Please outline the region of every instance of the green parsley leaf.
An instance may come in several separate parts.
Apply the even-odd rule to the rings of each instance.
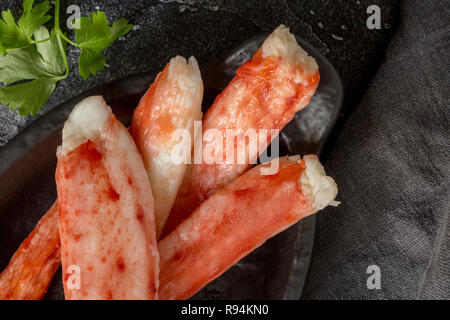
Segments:
[[[51,78],[57,78],[64,75],[65,67],[57,45],[56,40],[52,38],[48,41],[40,43],[35,46],[30,46],[9,52],[5,55],[0,55],[0,81],[6,85],[23,80],[29,80],[42,78],[46,79]],[[40,27],[35,34],[38,39],[43,38],[48,38],[49,32],[45,27]]]
[[[48,1],[43,2],[33,7],[34,0],[24,0],[23,5],[23,13],[17,24],[10,10],[2,11],[2,19],[0,19],[0,53],[4,54],[9,50],[11,50],[25,47],[33,43],[32,36],[35,31],[43,24],[50,20],[52,16],[46,15],[51,6]]]
[[[84,79],[104,69],[106,57],[101,53],[120,37],[130,31],[132,27],[126,19],[119,19],[110,26],[104,12],[91,13],[90,17],[79,18],[75,23],[81,27],[75,31],[76,42],[72,42],[60,28],[60,0],[54,0],[54,26],[51,32],[43,26],[52,17],[47,14],[50,9],[50,2],[46,0],[34,5],[36,0],[23,0],[23,12],[20,18],[16,21],[10,10],[1,11],[0,20],[0,104],[8,105],[12,109],[17,109],[20,115],[36,114],[49,98],[54,90],[58,81],[66,78],[69,73],[69,65],[67,59],[67,43],[81,48],[79,63],[80,74]]]
[[[44,40],[50,38],[49,41],[42,42],[38,42],[36,45],[37,50],[41,56],[48,69],[51,70],[51,73],[56,75],[61,76],[65,73],[65,64],[62,56],[59,49],[56,36],[57,32],[53,28],[50,35],[46,27],[41,27],[34,33],[34,37],[36,41]],[[62,40],[63,47],[65,54],[67,51],[67,42]]]
[[[4,54],[7,50],[20,48],[28,46],[30,44],[30,40],[26,35],[23,30],[18,27],[10,10],[2,11],[2,19],[0,19],[0,54]]]
[[[53,92],[57,82],[55,79],[49,78],[51,79],[38,79],[28,82],[19,84],[5,88],[0,88],[0,100],[2,104],[9,105],[12,110],[17,109],[21,116],[34,115],[38,112],[47,101]]]
[[[84,48],[79,58],[79,71],[81,76],[85,79],[89,78],[90,74],[94,75],[98,72],[103,70],[105,66],[106,57],[102,54],[100,54],[90,49]]]
[[[49,1],[45,1],[36,5],[33,9],[34,0],[23,0],[23,6],[24,10],[22,15],[18,22],[19,27],[20,27],[29,39],[37,29],[42,25],[50,20],[51,16],[45,14],[49,11],[50,7]]]
[[[9,52],[5,55],[0,55],[0,81],[6,85],[26,80],[33,80],[28,82],[17,84],[4,88],[0,88],[0,101],[2,104],[9,105],[11,109],[18,109],[20,115],[36,114],[49,98],[55,88],[56,84],[63,76],[65,72],[65,65],[57,44],[56,37],[52,36],[48,41],[41,42],[34,46],[30,46]],[[35,39],[47,39],[50,35],[48,31],[45,27],[40,27],[34,34]],[[56,32],[52,30],[52,35]]]
[[[74,24],[79,22],[80,29],[75,29],[76,37],[76,43],[82,50],[79,60],[79,71],[81,76],[86,80],[91,74],[95,75],[99,71],[103,70],[105,65],[105,56],[100,53],[114,43],[119,38],[129,32],[133,26],[129,24],[127,20],[122,18],[114,22],[111,28],[109,22],[104,12],[98,11],[95,13],[91,13],[91,17],[83,17],[73,22]]]

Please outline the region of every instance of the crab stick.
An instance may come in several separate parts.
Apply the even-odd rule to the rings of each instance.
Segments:
[[[60,240],[58,228],[58,205],[56,202],[41,219],[37,226],[21,245],[12,258],[9,264],[6,268],[0,275],[0,300],[35,300],[43,298],[54,275],[60,264]]]
[[[66,299],[157,299],[159,263],[154,221],[154,205],[150,185],[141,156],[127,130],[114,116],[102,97],[89,97],[81,102],[75,107],[64,126],[62,144],[57,151],[58,162],[56,172],[59,209],[59,219],[64,290]]]
[[[299,157],[293,158],[281,158],[278,174],[272,175],[260,175],[260,164],[236,179],[225,187],[217,191],[199,207],[171,233],[158,243],[161,258],[160,265],[161,269],[159,299],[188,299],[205,285],[219,276],[251,251],[260,246],[268,239],[292,225],[301,219],[318,211],[329,205],[336,205],[337,187],[333,179],[327,176],[316,156],[305,156],[301,161]]]
[[[280,130],[293,119],[295,113],[307,105],[315,92],[319,82],[319,70],[314,58],[310,57],[298,44],[295,38],[285,26],[281,25],[268,37],[250,60],[246,62],[238,69],[235,77],[217,98],[202,120],[202,130],[203,134],[212,129],[219,131],[224,141],[219,140],[217,147],[222,148],[219,144],[223,142],[226,150],[231,148],[238,152],[236,144],[228,144],[226,140],[226,130],[238,130],[242,136],[248,130]],[[246,148],[244,157],[247,163],[209,163],[205,161],[190,166],[183,181],[168,220],[164,235],[168,234],[182,221],[188,217],[194,209],[216,190],[228,183],[248,169],[274,137],[268,134],[265,141],[260,141],[259,148]],[[203,140],[204,151],[211,142]]]
[[[186,163],[175,164],[171,158],[171,152],[174,146],[178,142],[171,139],[173,132],[178,129],[185,129],[193,136],[193,121],[201,119],[201,103],[203,92],[203,84],[196,59],[192,57],[187,61],[179,56],[172,59],[162,72],[158,75],[154,83],[144,96],[134,114],[130,131],[141,154],[152,186],[152,193],[155,200],[155,219],[157,234],[160,234],[171,208],[186,169]],[[50,219],[44,216],[37,227],[29,237],[40,235],[40,240],[33,243],[33,250],[24,251],[20,248],[11,262],[0,277],[0,298],[10,297],[19,299],[42,298],[53,277],[41,278],[41,270],[51,269],[53,274],[60,265],[59,246],[58,213],[56,208]],[[34,259],[34,255],[46,256],[50,252],[54,252],[53,259],[42,261]],[[10,295],[20,285],[24,292],[20,294]],[[29,262],[35,263],[34,273],[29,273]],[[192,149],[193,140],[185,148]],[[11,284],[10,278],[17,280]],[[19,277],[19,273],[27,276]],[[40,230],[47,230],[43,234]]]
[[[160,235],[171,209],[187,167],[187,163],[174,161],[172,157],[172,152],[175,147],[191,151],[194,140],[194,121],[202,118],[201,106],[203,94],[203,84],[197,62],[193,56],[187,61],[182,57],[178,56],[173,59],[157,77],[153,84],[141,100],[133,116],[130,132],[143,158],[152,188],[153,195],[155,202],[155,216],[157,237]],[[174,135],[175,130],[186,130],[191,138],[185,142],[187,146],[181,147]]]

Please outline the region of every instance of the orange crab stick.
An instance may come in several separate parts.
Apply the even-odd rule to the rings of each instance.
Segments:
[[[243,134],[248,130],[281,130],[294,117],[295,113],[307,105],[315,92],[320,78],[317,63],[297,43],[295,38],[285,26],[281,25],[268,37],[252,58],[239,68],[235,77],[215,101],[204,117],[202,123],[203,134],[211,129],[219,130],[224,138],[223,144],[229,146],[226,141],[226,130],[238,130]],[[187,218],[196,207],[217,189],[225,185],[247,170],[274,137],[269,134],[258,149],[246,148],[245,155],[246,163],[234,164],[209,164],[204,161],[200,164],[195,164],[189,167],[170,214],[164,234],[170,233],[183,219]],[[203,141],[203,149],[207,149],[208,141]],[[235,145],[231,147],[236,149]]]
[[[155,202],[155,218],[157,233],[160,234],[169,213],[186,168],[184,163],[177,164],[172,162],[171,155],[171,150],[177,142],[171,139],[172,133],[178,129],[185,129],[193,135],[193,121],[201,119],[201,103],[203,91],[203,85],[197,63],[192,56],[187,63],[183,57],[177,57],[172,59],[142,99],[134,114],[130,131],[144,160],[144,164],[152,184],[152,191]],[[54,273],[59,266],[59,236],[57,207],[51,218],[42,218],[38,226],[24,243],[29,242],[30,237],[40,236],[39,241],[33,241],[33,250],[23,250],[19,248],[10,264],[0,276],[0,298],[33,299],[43,297]],[[50,252],[54,253],[53,259],[35,260],[35,255],[45,257]],[[47,279],[41,276],[41,270],[52,270]],[[21,294],[10,294],[20,285]],[[184,148],[191,149],[193,140]],[[36,265],[30,271],[29,265]]]
[[[187,61],[182,57],[178,56],[173,59],[157,77],[154,83],[144,96],[134,113],[130,131],[143,158],[150,181],[155,202],[155,216],[157,237],[161,234],[181,183],[187,167],[186,162],[176,161],[172,158],[172,152],[175,147],[191,151],[194,140],[194,121],[202,119],[201,105],[203,94],[203,84],[197,62],[193,56]],[[191,138],[185,142],[186,146],[182,147],[174,137],[175,130],[186,130]]]
[[[58,205],[56,201],[55,203],[41,219],[40,222],[15,253],[6,269],[0,275],[0,300],[35,300],[43,298],[54,275],[60,264],[60,240],[58,228]]]
[[[338,205],[334,199],[337,193],[337,187],[333,179],[325,175],[325,171],[316,156],[305,156],[301,162],[299,157],[293,158],[281,158],[279,172],[274,175],[260,175],[261,166],[257,166],[216,192],[197,209],[171,233],[158,243],[161,258],[160,265],[161,269],[159,299],[188,299],[205,285],[219,276],[251,251],[263,244],[266,240],[287,228],[301,219],[318,211],[329,205]]]
[[[56,172],[59,208],[59,218],[64,291],[66,299],[157,299],[159,257],[156,241],[154,219],[154,206],[151,189],[142,159],[128,131],[114,116],[101,97],[89,97],[76,106],[64,126],[62,144],[57,150],[58,162]]]

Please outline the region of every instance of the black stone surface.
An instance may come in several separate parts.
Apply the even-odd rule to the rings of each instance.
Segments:
[[[59,83],[52,97],[37,116],[22,117],[5,107],[0,105],[0,147],[4,145],[26,126],[42,114],[63,102],[94,86],[132,74],[148,71],[157,73],[174,55],[195,56],[201,64],[221,56],[245,40],[262,31],[269,32],[282,23],[290,27],[292,31],[312,44],[328,57],[341,75],[345,88],[344,112],[335,130],[337,132],[349,114],[361,99],[363,93],[382,59],[385,47],[396,25],[398,10],[398,1],[380,0],[324,0],[320,1],[294,0],[227,0],[147,0],[122,1],[118,0],[76,0],[66,1],[62,0],[61,20],[67,17],[64,8],[71,4],[80,5],[82,16],[98,9],[105,11],[110,20],[126,16],[136,27],[106,51],[108,65],[106,69],[88,80],[83,80],[79,77],[77,67],[78,49],[71,47],[69,53],[69,61],[72,72],[67,79]],[[375,3],[381,7],[382,30],[370,30],[366,27],[367,7]],[[10,8],[16,13],[20,13],[21,1],[15,0],[0,0],[0,10]]]

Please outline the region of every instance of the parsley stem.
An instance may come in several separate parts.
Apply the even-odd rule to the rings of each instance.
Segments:
[[[69,43],[74,46],[78,47],[80,46],[76,43],[72,41],[67,37],[59,30],[58,30],[60,35],[63,39]]]
[[[66,70],[65,75],[60,78],[63,79],[67,77],[69,73],[69,66],[66,53],[63,46],[61,38],[62,31],[61,33],[59,22],[60,1],[61,0],[55,0],[55,24],[54,29],[55,27],[57,41],[61,56],[62,56],[64,61]]]

